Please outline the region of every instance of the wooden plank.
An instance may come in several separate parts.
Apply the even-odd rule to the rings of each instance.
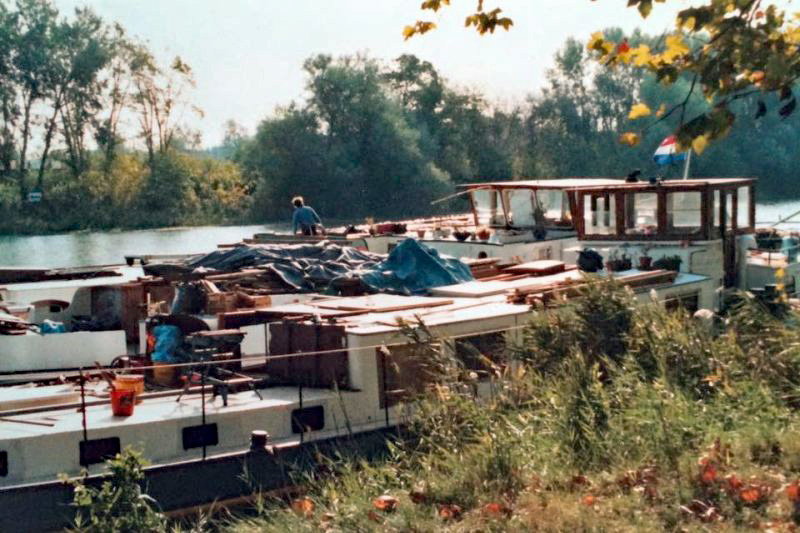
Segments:
[[[512,273],[527,273],[539,276],[554,274],[565,271],[565,266],[564,262],[555,260],[539,260],[520,264],[505,268],[503,272]]]

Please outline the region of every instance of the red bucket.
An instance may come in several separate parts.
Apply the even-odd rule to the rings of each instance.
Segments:
[[[113,415],[118,416],[129,416],[133,414],[136,395],[134,390],[122,389],[116,389],[111,391],[111,406]]]

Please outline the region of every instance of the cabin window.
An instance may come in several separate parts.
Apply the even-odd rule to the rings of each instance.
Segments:
[[[535,191],[535,198],[536,210],[544,220],[547,223],[559,225],[571,225],[571,215],[567,193],[561,190],[556,190],[540,189]]]
[[[505,217],[501,201],[498,192],[493,189],[478,189],[471,192],[474,211],[477,217],[477,224],[484,226],[505,226]]]
[[[324,410],[324,406],[316,406],[300,409],[296,409],[291,412],[291,420],[292,432],[296,434],[312,431],[317,431],[323,429],[325,420]]]
[[[102,463],[120,453],[121,449],[120,441],[119,437],[106,438],[86,440],[79,443],[79,461],[82,466],[87,466],[94,464]]]
[[[737,190],[737,228],[750,228],[750,207],[749,209],[750,201],[750,192],[749,187],[739,187]]]
[[[8,451],[0,451],[0,477],[7,477],[9,470],[8,455]]]
[[[194,448],[209,446],[214,446],[218,444],[218,432],[217,423],[185,427],[182,430],[182,438],[184,451]]]
[[[629,235],[656,235],[658,226],[657,210],[658,212],[658,195],[655,193],[629,193],[625,195],[625,233]]]
[[[503,355],[506,351],[506,339],[504,333],[500,332],[496,332],[462,338],[455,341],[455,353],[458,360],[462,362],[467,369],[478,372],[479,376],[483,376],[487,373],[491,371],[494,365],[503,363],[504,359]]]
[[[702,230],[702,192],[675,192],[668,194],[666,198],[667,202],[666,208],[667,214],[667,232],[686,233],[698,232]]]
[[[589,235],[614,235],[617,233],[616,222],[616,203],[615,196],[611,194],[595,193],[583,195],[584,225],[585,233]]]
[[[392,406],[413,396],[423,391],[426,385],[435,381],[437,373],[437,369],[433,363],[436,359],[432,351],[441,349],[440,344],[419,343],[394,346],[385,350],[376,350],[378,373],[379,396],[380,408],[387,406]]]
[[[720,218],[720,201],[721,194],[719,190],[713,190],[713,204],[712,208],[714,217],[713,218],[713,223],[714,227],[718,229],[720,226],[721,221]]]
[[[699,308],[699,291],[686,294],[679,295],[666,299],[663,303],[667,311],[676,311],[682,309],[689,313],[695,313]]]
[[[531,189],[509,189],[503,192],[505,192],[508,209],[508,217],[510,225],[518,227],[531,227],[537,225],[537,215],[534,210],[534,198]]]

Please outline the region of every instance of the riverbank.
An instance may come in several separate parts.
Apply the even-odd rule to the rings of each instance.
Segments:
[[[209,225],[181,226],[141,229],[86,230],[32,235],[6,234],[0,233],[0,266],[29,266],[66,267],[122,263],[125,255],[140,254],[170,254],[211,252],[217,244],[237,242],[258,232],[271,231],[290,231],[288,218],[271,223],[244,225]],[[757,205],[757,222],[761,225],[768,225],[800,210],[800,199],[778,203]],[[784,230],[800,230],[800,217],[796,217],[797,222],[781,225]],[[330,225],[343,224],[347,221],[325,221]]]
[[[252,508],[170,523],[160,516],[157,529],[175,528],[196,531],[262,532],[267,531],[555,531],[751,530],[794,531],[800,522],[800,410],[800,314],[789,312],[778,319],[753,300],[745,299],[729,314],[725,330],[715,337],[685,313],[666,311],[658,305],[634,306],[630,295],[608,281],[591,286],[574,305],[536,316],[524,332],[522,343],[506,348],[506,358],[516,360],[520,368],[487,367],[494,385],[490,397],[474,397],[476,374],[432,352],[439,384],[417,399],[414,410],[384,460],[368,463],[344,449],[311,474],[294,465],[286,465],[297,491],[291,497],[264,499]],[[95,500],[95,509],[108,510]]]
[[[389,458],[375,465],[353,459],[332,457],[327,472],[304,479],[307,492],[292,501],[267,501],[255,516],[222,520],[218,527],[224,531],[604,531],[747,530],[794,531],[800,522],[800,448],[796,437],[800,428],[798,331],[775,318],[756,302],[748,301],[731,314],[726,333],[713,339],[689,317],[653,306],[634,309],[625,293],[606,287],[594,287],[576,307],[535,319],[525,333],[525,344],[512,354],[524,364],[519,372],[506,371],[506,383],[483,403],[472,398],[469,374],[424,398]]]

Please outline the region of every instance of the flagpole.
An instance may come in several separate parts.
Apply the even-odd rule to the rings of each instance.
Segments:
[[[690,163],[691,162],[692,150],[693,149],[689,148],[683,174],[683,180],[687,180],[688,179]]]

